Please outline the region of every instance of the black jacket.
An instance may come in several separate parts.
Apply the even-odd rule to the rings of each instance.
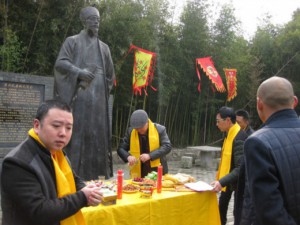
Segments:
[[[82,191],[78,191],[74,194],[68,195],[58,200],[56,190],[56,182],[54,168],[51,157],[50,152],[44,148],[32,138],[28,137],[25,141],[7,154],[3,161],[1,176],[1,202],[3,215],[2,216],[2,225],[59,225],[60,221],[76,213],[78,210],[87,205],[86,197]],[[77,190],[79,190],[85,186],[81,179],[73,173]]]
[[[242,224],[265,225],[265,224],[280,225],[300,225],[300,130],[300,121],[295,111],[290,109],[282,110],[271,115],[265,123],[262,128],[257,131],[248,138],[245,143],[245,154],[246,176],[247,180],[245,190],[249,195],[248,201],[244,202],[242,217]]]
[[[237,189],[235,197],[235,208],[234,221],[234,225],[239,225],[241,224],[241,220],[243,204],[244,200],[245,184],[245,165],[244,154],[243,157],[241,161],[240,169],[239,173]],[[251,128],[246,130],[246,133],[249,137],[253,132],[254,134],[254,130],[249,126]]]
[[[236,190],[239,172],[240,166],[244,151],[243,150],[244,141],[247,137],[246,133],[242,130],[240,130],[234,139],[232,147],[232,155],[230,171],[226,176],[222,177],[219,181],[223,188],[224,186],[228,187],[232,190]]]
[[[159,158],[163,167],[163,174],[169,173],[168,172],[168,168],[166,156],[171,150],[172,146],[166,131],[166,128],[160,124],[154,123],[159,135],[160,147],[157,149],[149,153],[150,155],[151,160],[155,160]],[[133,129],[134,128],[129,128],[121,142],[117,150],[117,152],[120,157],[124,162],[128,162],[127,159],[129,155],[130,157],[129,149],[130,151],[130,136]]]

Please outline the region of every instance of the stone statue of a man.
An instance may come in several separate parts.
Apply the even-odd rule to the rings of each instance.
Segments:
[[[61,47],[54,69],[55,76],[54,87],[54,94],[56,98],[61,98],[72,107],[74,116],[73,135],[70,144],[67,146],[66,151],[76,172],[86,180],[95,179],[100,175],[105,175],[106,178],[113,176],[112,165],[111,140],[108,100],[115,76],[113,64],[109,47],[104,43],[98,39],[98,34],[100,15],[98,10],[94,7],[86,7],[81,10],[80,14],[80,18],[85,28],[78,34],[67,38]]]

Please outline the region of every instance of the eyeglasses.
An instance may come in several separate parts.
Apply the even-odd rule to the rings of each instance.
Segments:
[[[225,121],[227,119],[220,118],[222,119],[216,119],[216,121],[217,125],[220,121]]]

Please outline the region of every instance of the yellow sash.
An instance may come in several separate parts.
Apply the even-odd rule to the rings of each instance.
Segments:
[[[218,180],[228,174],[230,170],[231,164],[232,149],[233,141],[240,130],[240,127],[236,122],[229,130],[228,134],[224,141],[222,148],[222,152],[221,159],[216,178]],[[222,191],[226,191],[226,187],[225,186],[222,190]]]
[[[62,151],[63,150],[59,150],[57,151],[53,151],[51,154],[52,161],[54,166],[56,179],[57,192],[58,198],[64,197],[65,195],[72,194],[76,192],[76,188],[74,179],[72,171],[69,164]],[[80,209],[77,213],[61,221],[60,222],[61,225],[85,225],[85,221],[81,211]],[[37,141],[43,146],[46,147],[32,128],[31,130],[29,130],[28,134]]]
[[[148,120],[148,125],[149,123],[148,132],[148,137],[150,152],[154,151],[160,147],[159,135],[157,130],[153,122],[149,119]],[[130,140],[130,154],[138,159],[141,154],[140,148],[139,137],[138,133],[136,129],[133,129],[131,133]],[[141,177],[141,162],[139,161],[137,162],[139,163],[130,170],[131,178],[134,173],[137,177]],[[161,163],[159,157],[158,159],[151,161],[150,162],[151,167],[158,167]]]

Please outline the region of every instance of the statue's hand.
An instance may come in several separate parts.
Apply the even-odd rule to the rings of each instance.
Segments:
[[[88,82],[92,81],[95,77],[96,76],[92,73],[86,70],[81,70],[79,73],[79,80],[88,81]]]

